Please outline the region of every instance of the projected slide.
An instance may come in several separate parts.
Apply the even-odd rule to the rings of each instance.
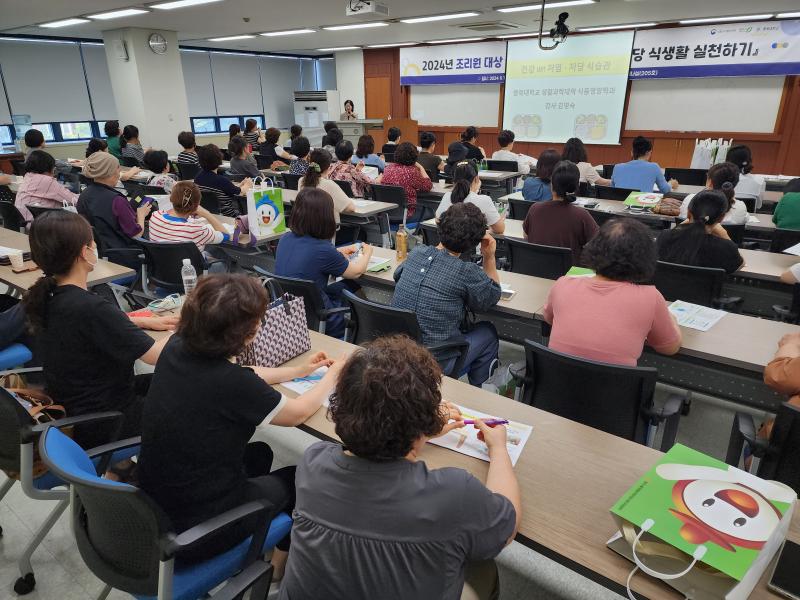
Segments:
[[[518,141],[563,143],[571,137],[578,137],[588,144],[614,144],[619,142],[634,31],[570,37],[554,50],[546,51],[540,49],[536,40],[518,40],[509,42],[508,47],[503,126],[513,131]]]

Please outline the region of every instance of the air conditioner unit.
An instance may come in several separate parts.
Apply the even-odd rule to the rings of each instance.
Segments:
[[[522,26],[514,23],[499,21],[495,21],[491,22],[469,23],[468,24],[454,25],[457,27],[480,33],[490,33],[514,31],[522,28]]]
[[[385,17],[389,16],[389,9],[388,7],[373,0],[348,0],[345,12],[346,16],[351,17]]]

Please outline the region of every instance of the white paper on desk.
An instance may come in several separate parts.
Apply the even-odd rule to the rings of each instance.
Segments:
[[[800,256],[800,243],[799,243],[784,250],[783,249],[783,253],[791,254],[796,256]]]
[[[679,325],[701,331],[707,331],[721,319],[727,312],[710,308],[704,306],[676,300],[669,307],[670,312],[675,316]]]
[[[0,246],[0,256],[9,256],[9,254],[17,254],[23,251],[20,250],[15,248],[13,248]]]
[[[309,375],[302,378],[297,378],[290,381],[281,383],[282,386],[301,395],[313,389],[328,371],[328,367],[324,366],[319,368]],[[329,405],[329,401],[327,397],[324,402],[325,407]]]
[[[489,457],[487,446],[477,436],[479,430],[472,425],[465,425],[464,427],[452,431],[443,436],[428,441],[432,444],[489,462]],[[532,432],[532,426],[511,421],[507,424],[507,447],[513,466],[518,460],[522,451]],[[476,411],[457,405],[464,419],[470,419],[479,418],[484,420],[501,418]]]
[[[369,200],[354,200],[354,205],[359,208],[364,208],[370,205],[371,201]]]
[[[235,229],[234,226],[228,223],[222,223],[223,226],[228,233],[228,234],[233,235]]]
[[[747,222],[751,224],[756,224],[760,223],[760,221],[757,217],[752,215],[748,215],[748,219]]]
[[[362,170],[362,174],[363,174],[370,179],[374,181],[380,174],[378,167],[372,166],[365,166]]]

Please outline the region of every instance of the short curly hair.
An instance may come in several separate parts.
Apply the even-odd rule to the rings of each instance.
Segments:
[[[196,288],[187,296],[181,311],[180,319],[176,332],[191,353],[210,358],[228,358],[238,355],[244,348],[246,341],[254,335],[265,313],[268,303],[268,294],[257,279],[239,274],[214,274],[199,278]]]
[[[475,204],[462,202],[454,204],[439,217],[438,228],[440,241],[447,250],[461,254],[475,247],[479,243],[486,233],[487,227],[487,221],[485,216]]]
[[[655,272],[657,260],[657,250],[649,228],[634,218],[629,217],[611,220],[603,225],[596,236],[582,250],[582,262],[598,274],[612,280],[642,284],[651,282]]]
[[[339,376],[334,394],[330,397],[329,416],[335,424],[335,431],[345,448],[357,456],[371,461],[391,461],[405,457],[412,449],[415,442],[422,436],[430,437],[439,433],[447,422],[447,415],[443,408],[440,387],[442,376],[440,367],[429,351],[406,336],[395,335],[379,338],[367,344],[350,356]]]
[[[397,163],[408,166],[412,166],[417,162],[418,156],[418,152],[415,146],[409,142],[402,142],[395,147],[394,160]]]

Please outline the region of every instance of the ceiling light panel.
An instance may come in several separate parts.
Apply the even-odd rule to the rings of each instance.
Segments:
[[[133,16],[142,14],[146,14],[150,11],[137,8],[130,8],[91,15],[87,15],[89,19],[104,20]]]
[[[679,24],[697,24],[723,22],[757,20],[769,19],[773,17],[773,14],[742,15],[721,17],[716,17],[680,20]]]
[[[57,28],[71,26],[90,22],[89,20],[81,18],[71,18],[52,22],[40,24],[39,27],[48,28]]]
[[[480,12],[471,11],[469,12],[455,13],[422,17],[418,17],[405,19],[400,19],[400,22],[407,24],[412,24],[437,21],[465,18],[479,16]]]
[[[653,27],[658,23],[652,22],[647,22],[645,23],[624,24],[616,25],[611,25],[594,27],[582,28],[578,28],[577,31],[582,32],[587,32],[611,30],[627,29]]]
[[[297,29],[291,30],[269,32],[261,33],[260,35],[268,37],[285,36],[305,34],[312,33],[316,31],[313,29]]]
[[[207,40],[213,42],[233,41],[235,40],[250,39],[255,37],[255,35],[237,35],[233,36],[227,36],[225,37],[211,38]]]
[[[495,7],[495,11],[506,13],[523,12],[525,11],[540,10],[542,5],[540,4],[532,4],[515,6],[499,7]],[[547,3],[547,8],[559,8],[592,4],[596,3],[596,0],[568,0],[561,2]]]
[[[220,0],[176,0],[168,2],[151,5],[150,8],[154,8],[167,10],[176,9],[199,5],[207,4],[222,1]]]
[[[317,51],[322,52],[329,52],[349,50],[353,50],[360,49],[360,46],[346,46],[344,47],[339,47],[325,48],[317,49]]]
[[[331,31],[336,31],[380,27],[388,26],[388,23],[384,22],[372,22],[368,23],[361,23],[344,25],[330,26],[323,27],[324,30]]]
[[[464,42],[479,41],[485,39],[485,37],[476,37],[472,38],[467,38],[449,39],[428,41],[424,43],[430,44],[434,44],[457,43]]]

